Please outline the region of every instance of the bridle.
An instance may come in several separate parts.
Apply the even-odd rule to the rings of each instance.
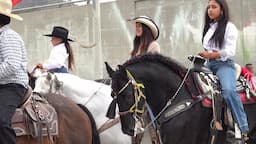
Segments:
[[[132,75],[127,69],[126,71],[127,75],[129,80],[128,81],[118,92],[114,92],[114,90],[112,93],[113,99],[117,99],[117,97],[130,85],[128,84],[132,84],[133,86],[135,99],[135,103],[126,111],[119,112],[119,114],[120,116],[125,115],[129,113],[134,113],[135,115],[144,113],[144,108],[145,102],[141,109],[138,108],[138,105],[140,101],[144,99],[146,102],[146,97],[143,93],[142,90],[144,87],[145,86],[141,83],[137,83],[133,76]]]
[[[122,116],[126,115],[130,113],[133,117],[135,121],[134,134],[135,137],[138,133],[140,133],[144,132],[144,128],[143,130],[142,126],[144,124],[143,119],[140,115],[141,115],[145,112],[146,97],[143,93],[142,90],[144,87],[145,86],[141,83],[136,82],[136,81],[130,72],[126,69],[127,76],[129,80],[128,81],[118,92],[114,92],[113,89],[111,95],[113,96],[113,100],[110,105],[107,113],[107,117],[112,118],[116,117],[115,116],[115,110],[117,103],[117,99],[124,90],[131,84],[132,84],[134,91],[134,97],[135,101],[133,105],[126,111],[119,111],[119,115]],[[141,104],[143,105],[140,105]]]

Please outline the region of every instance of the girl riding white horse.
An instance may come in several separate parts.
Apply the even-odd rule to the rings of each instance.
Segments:
[[[81,104],[87,107],[93,115],[97,124],[98,128],[100,127],[108,120],[105,116],[108,107],[112,99],[110,95],[111,91],[111,86],[107,85],[90,80],[86,80],[71,74],[61,73],[57,73],[53,74],[49,73],[44,73],[37,77],[34,92],[43,93],[60,93],[76,102],[76,103]],[[131,144],[131,137],[128,136],[122,133],[120,122],[114,126],[100,133],[100,139],[103,144]]]

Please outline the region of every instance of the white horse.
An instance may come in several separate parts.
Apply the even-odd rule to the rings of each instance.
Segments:
[[[110,97],[111,91],[111,87],[108,85],[90,80],[86,80],[79,77],[71,74],[58,73],[52,74],[48,73],[44,73],[37,78],[35,85],[34,92],[43,93],[59,93],[71,99],[75,102],[83,105],[87,107],[93,115],[97,124],[98,128],[102,126],[108,119],[105,116],[108,107],[112,100],[111,95]],[[132,142],[131,137],[126,135],[122,133],[120,122],[114,126],[100,133],[100,139],[103,144],[131,144]]]

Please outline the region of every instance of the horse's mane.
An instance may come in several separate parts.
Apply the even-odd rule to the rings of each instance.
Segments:
[[[187,71],[187,68],[182,64],[174,59],[173,59],[169,57],[164,56],[160,54],[146,53],[146,54],[138,56],[135,57],[126,61],[126,62],[121,66],[126,67],[130,65],[143,62],[147,61],[148,62],[153,62],[160,63],[166,66],[170,69],[176,72],[178,71],[185,72]]]
[[[169,57],[164,56],[160,54],[146,53],[146,54],[138,56],[137,56],[126,61],[123,65],[119,65],[118,68],[118,70],[113,73],[112,76],[112,87],[114,90],[118,90],[119,89],[117,84],[116,81],[124,78],[127,79],[126,73],[125,70],[128,67],[134,64],[139,63],[147,62],[158,63],[168,68],[172,71],[180,76],[181,73],[186,73],[187,69],[186,67],[177,61]]]

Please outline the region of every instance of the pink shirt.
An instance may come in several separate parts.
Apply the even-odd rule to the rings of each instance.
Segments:
[[[147,52],[150,53],[148,52],[153,53],[160,53],[160,44],[159,46],[158,42],[154,41],[152,41],[149,46]],[[139,49],[136,55],[140,55],[141,54],[140,49]]]
[[[160,44],[159,46],[158,42],[154,41],[152,41],[149,46],[147,52],[158,53],[160,53]]]

